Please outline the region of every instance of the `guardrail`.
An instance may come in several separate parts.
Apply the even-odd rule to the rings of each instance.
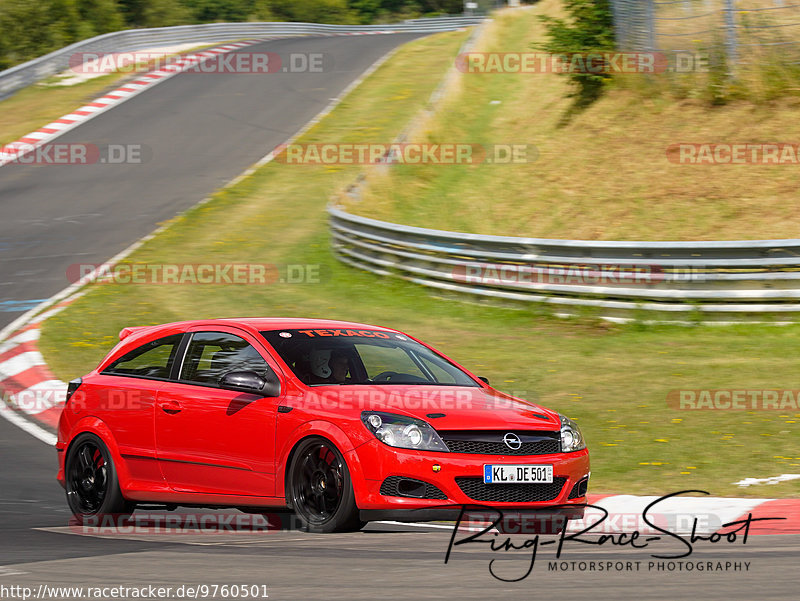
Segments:
[[[475,25],[482,21],[484,17],[441,17],[443,18],[420,19],[399,23],[375,25],[333,25],[309,23],[274,22],[252,23],[222,23],[128,30],[109,33],[84,40],[4,71],[0,72],[0,99],[22,88],[67,69],[70,65],[70,57],[78,53],[90,53],[131,52],[142,49],[191,43],[202,45],[251,38],[282,37],[306,35],[317,35],[398,32],[442,32]]]
[[[693,320],[698,313],[704,321],[793,321],[800,308],[800,239],[703,242],[646,242],[561,240],[481,235],[405,226],[352,215],[333,205],[328,208],[334,253],[343,263],[381,275],[394,276],[439,290],[469,295],[473,298],[546,303],[554,306],[557,314],[574,314],[578,307],[593,307],[600,315],[613,320],[630,319],[632,312],[651,311],[660,313],[658,320],[672,315],[677,321]]]

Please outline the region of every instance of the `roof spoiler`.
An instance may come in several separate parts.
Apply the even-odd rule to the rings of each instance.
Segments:
[[[149,329],[153,326],[140,326],[136,327],[127,327],[122,329],[119,333],[119,340],[121,341],[125,339],[130,336],[130,335],[143,330]]]

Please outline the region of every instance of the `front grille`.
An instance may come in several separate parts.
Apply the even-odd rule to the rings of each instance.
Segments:
[[[484,484],[483,479],[479,477],[456,477],[456,482],[463,492],[472,500],[486,502],[521,503],[552,501],[558,497],[566,481],[566,477],[555,477],[553,483],[506,484]]]
[[[398,476],[389,476],[382,484],[380,490],[381,495],[443,500],[447,499],[446,495],[436,486],[426,482],[410,478]]]
[[[511,449],[503,440],[508,431],[441,431],[439,433],[451,453],[460,453],[515,456],[552,454],[560,452],[560,432],[539,431],[525,432],[514,432],[522,442],[520,449]]]

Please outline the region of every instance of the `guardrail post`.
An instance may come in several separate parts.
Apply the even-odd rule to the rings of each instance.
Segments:
[[[725,6],[724,10],[725,18],[725,28],[726,60],[729,76],[733,78],[738,60],[738,45],[736,27],[735,3],[734,0],[725,0]]]

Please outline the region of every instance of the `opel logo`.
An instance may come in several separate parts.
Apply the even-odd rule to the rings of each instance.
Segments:
[[[518,450],[522,447],[522,442],[519,436],[513,433],[508,433],[503,436],[503,441],[508,448],[512,450]]]

